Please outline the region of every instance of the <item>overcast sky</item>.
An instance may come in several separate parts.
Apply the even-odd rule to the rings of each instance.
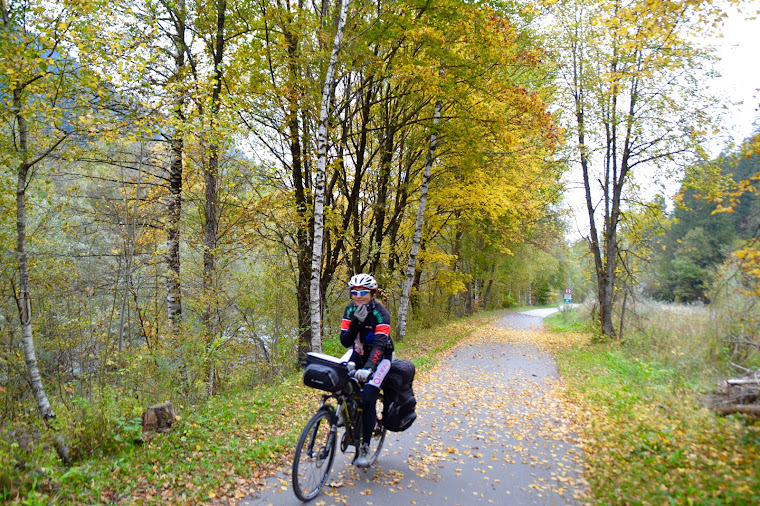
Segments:
[[[723,91],[734,102],[744,102],[734,106],[729,126],[734,134],[736,140],[741,140],[753,133],[752,124],[758,118],[760,97],[758,90],[760,86],[760,65],[758,65],[758,55],[760,51],[760,20],[746,20],[744,15],[734,14],[728,20],[723,39],[716,42],[721,60],[716,66],[723,76],[714,83],[715,89]]]

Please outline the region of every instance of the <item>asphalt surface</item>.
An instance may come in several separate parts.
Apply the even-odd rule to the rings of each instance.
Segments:
[[[487,504],[542,505],[579,504],[583,491],[581,468],[582,453],[560,402],[553,393],[558,380],[556,367],[550,354],[530,346],[513,344],[486,336],[460,344],[415,386],[418,418],[414,425],[404,433],[388,433],[383,450],[376,464],[366,471],[351,467],[351,447],[346,454],[337,453],[328,484],[312,503],[319,505],[386,505],[390,504],[453,505]],[[290,482],[290,467],[278,471],[263,488],[239,503],[247,506],[303,504],[294,496]],[[498,321],[497,326],[524,332],[541,328],[543,318],[554,310],[535,310],[507,314]]]

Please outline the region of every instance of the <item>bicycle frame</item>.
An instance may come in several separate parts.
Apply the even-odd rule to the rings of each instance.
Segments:
[[[297,497],[304,502],[309,501],[318,495],[326,482],[335,456],[339,433],[339,418],[343,421],[344,431],[340,441],[341,452],[345,453],[350,445],[355,448],[352,463],[357,459],[362,441],[363,417],[361,385],[350,373],[348,386],[339,392],[323,393],[320,406],[304,428],[296,446],[292,471],[293,489]],[[369,444],[370,452],[369,465],[374,464],[381,452],[386,433],[381,420],[378,419]],[[349,371],[353,373],[353,363],[349,363]],[[384,399],[381,392],[380,399]]]

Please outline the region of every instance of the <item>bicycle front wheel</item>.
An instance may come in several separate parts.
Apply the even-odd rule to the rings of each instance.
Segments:
[[[296,446],[292,471],[292,484],[295,495],[302,501],[309,501],[318,495],[326,482],[335,456],[336,436],[332,431],[332,427],[335,415],[331,409],[320,409],[307,423],[300,436]]]

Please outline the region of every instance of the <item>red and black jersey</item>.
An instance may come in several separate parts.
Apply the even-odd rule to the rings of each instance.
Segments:
[[[352,318],[357,306],[352,302],[346,307],[341,324],[341,343],[347,348],[353,347],[356,354],[361,355],[361,363],[356,362],[358,369],[369,365],[374,371],[383,358],[390,358],[394,349],[393,343],[390,337],[390,315],[387,309],[381,304],[373,299],[368,305],[369,312],[364,322],[360,323]]]

